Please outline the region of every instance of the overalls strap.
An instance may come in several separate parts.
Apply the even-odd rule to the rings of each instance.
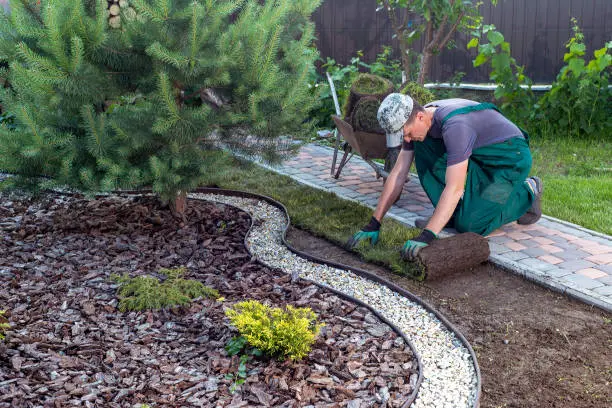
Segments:
[[[499,109],[495,105],[491,103],[480,103],[476,105],[467,106],[453,110],[442,119],[442,127],[446,122],[446,121],[453,117],[457,115],[465,114],[473,112],[485,110],[489,109],[493,109],[501,113]]]

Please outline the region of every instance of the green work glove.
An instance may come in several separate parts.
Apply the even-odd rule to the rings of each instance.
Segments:
[[[429,243],[438,238],[436,234],[431,231],[425,228],[416,238],[407,241],[400,252],[401,256],[404,260],[413,261],[415,260],[418,253],[422,248],[426,247]]]
[[[368,238],[373,246],[378,242],[380,229],[381,224],[376,218],[372,216],[370,222],[359,231],[352,236],[348,241],[346,245],[348,249],[352,249],[361,241]]]

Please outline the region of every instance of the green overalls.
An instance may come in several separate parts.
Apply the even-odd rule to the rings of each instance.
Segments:
[[[461,232],[474,232],[484,236],[487,235],[501,226],[516,220],[529,209],[535,197],[525,183],[531,168],[532,162],[527,133],[521,129],[525,139],[518,137],[512,138],[503,142],[481,147],[474,150],[469,158],[465,190],[463,196],[459,202],[453,216],[455,229]],[[415,155],[415,165],[422,186],[435,208],[438,203],[444,188],[447,165],[447,155],[443,140],[427,137],[424,141],[414,143]],[[485,103],[457,109],[448,114],[442,121],[442,125],[453,116],[488,109],[499,110],[492,104]]]

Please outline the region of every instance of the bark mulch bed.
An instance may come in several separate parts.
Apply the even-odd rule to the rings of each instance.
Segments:
[[[251,221],[245,213],[221,205],[192,201],[185,219],[176,219],[152,197],[109,197],[90,200],[51,194],[36,200],[0,194],[0,310],[5,309],[11,325],[5,341],[0,343],[0,407],[52,407],[75,406],[129,407],[139,402],[160,406],[285,406],[400,406],[412,392],[417,378],[417,363],[411,350],[397,334],[368,311],[304,281],[291,282],[291,277],[253,261],[242,243]],[[224,309],[235,302],[253,298],[276,306],[291,305],[311,307],[325,325],[309,356],[298,362],[259,358],[247,362],[248,378],[234,394],[229,391],[233,381],[225,376],[237,371],[239,357],[229,357],[223,348],[236,333],[224,315]],[[187,266],[189,279],[197,279],[219,291],[225,302],[197,298],[190,306],[160,311],[120,313],[117,309],[116,286],[109,278],[112,273],[155,276],[160,268]]]

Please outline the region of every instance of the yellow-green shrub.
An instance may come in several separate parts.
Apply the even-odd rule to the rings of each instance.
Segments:
[[[4,316],[5,312],[4,310],[0,310],[0,340],[4,340],[6,331],[10,326],[7,319]]]
[[[111,278],[120,285],[117,293],[120,298],[118,307],[121,312],[134,311],[151,310],[185,305],[190,303],[192,299],[199,297],[204,297],[218,299],[220,294],[214,289],[204,286],[201,282],[194,280],[186,280],[182,278],[187,269],[185,267],[170,269],[161,269],[160,273],[168,278],[162,283],[156,278],[148,276],[140,276],[131,278],[126,273],[122,276],[112,274]]]
[[[231,322],[246,339],[250,345],[269,355],[298,360],[306,356],[315,340],[323,324],[316,323],[316,314],[309,308],[295,308],[289,305],[283,310],[279,308],[272,308],[257,301],[251,300],[238,303],[225,312]]]

